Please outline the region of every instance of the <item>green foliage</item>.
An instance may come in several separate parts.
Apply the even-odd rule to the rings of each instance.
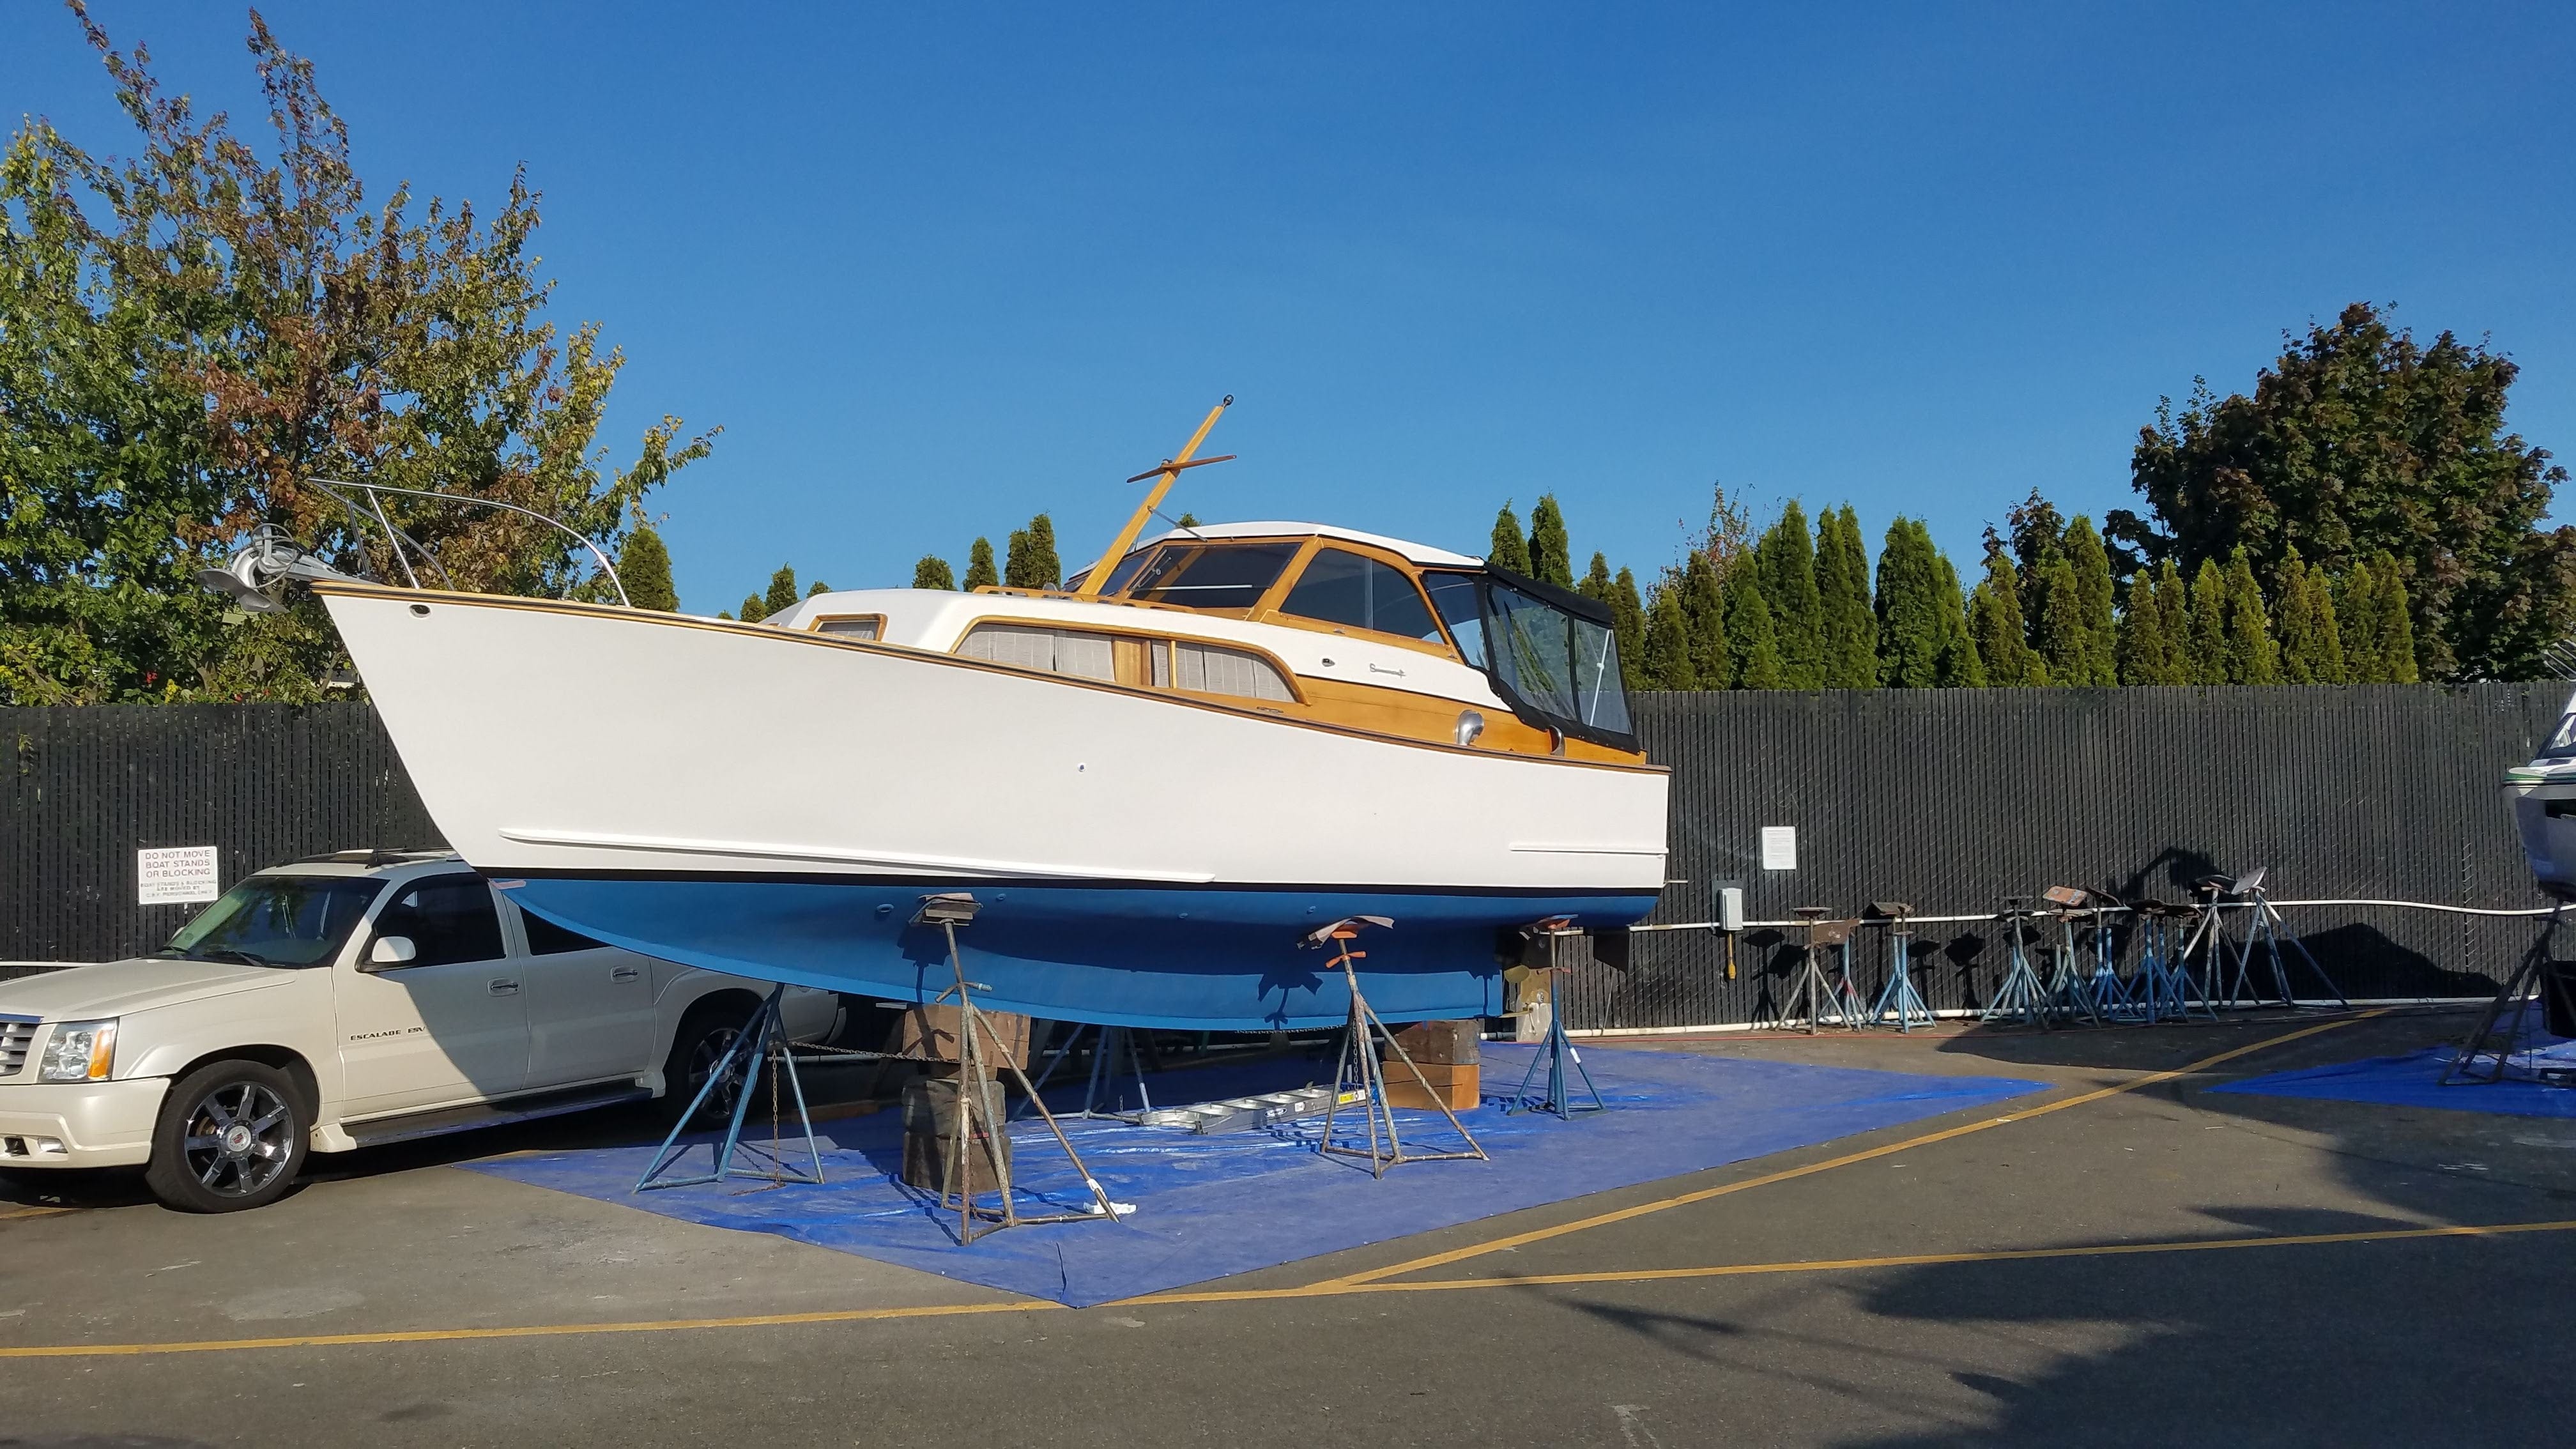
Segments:
[[[2129,686],[2169,685],[2171,647],[2164,633],[2164,613],[2152,575],[2142,573],[2131,583],[2128,606],[2117,620],[2116,664],[2119,684]]]
[[[1966,602],[1953,563],[1937,551],[1934,555],[1939,580],[1935,601],[1941,641],[1935,665],[1934,686],[1946,688],[1987,688],[1990,678],[1975,645],[1968,618]],[[1924,540],[1929,545],[1928,531]]]
[[[2339,611],[2346,668],[2353,683],[2415,683],[2420,674],[2408,600],[2399,561],[2385,552],[2370,561],[2355,563],[2344,579]]]
[[[800,598],[797,578],[791,565],[782,564],[769,581],[763,599],[764,616],[778,614],[793,608]]]
[[[1940,615],[1938,552],[1924,524],[1900,515],[1888,526],[1877,563],[1874,603],[1879,675],[1889,687],[1923,688],[1935,686],[1945,633]]]
[[[970,591],[999,585],[1000,579],[995,568],[993,550],[988,538],[977,537],[970,548],[969,561],[962,583],[963,590]]]
[[[1615,598],[1615,588],[1605,554],[1597,551],[1592,557],[1588,572],[1580,582],[1572,586],[1576,592],[1608,607],[1613,605]]]
[[[2378,556],[2389,553],[2410,590],[2424,671],[2436,678],[2533,678],[2544,672],[2540,652],[2576,625],[2576,528],[2540,528],[2566,471],[2505,427],[2508,394],[2519,370],[2510,359],[2443,333],[2427,346],[2389,325],[2376,308],[2356,302],[2328,326],[2313,325],[2256,379],[2253,395],[2218,399],[2201,383],[2178,416],[2168,399],[2141,434],[2132,459],[2133,484],[2150,502],[2162,536],[2115,516],[2124,534],[2177,553],[2187,565],[2245,547],[2254,566],[2275,575],[2293,545],[2312,567],[2343,574],[2367,559],[2374,579],[2386,577]]]
[[[950,566],[945,560],[933,555],[925,555],[917,562],[911,588],[926,590],[954,590],[957,586]]]
[[[2232,550],[2225,576],[2225,618],[2224,623],[2225,683],[2244,685],[2269,685],[2279,683],[2277,647],[2266,605],[2246,551],[2240,547]]]
[[[1726,688],[1736,674],[1734,654],[1727,628],[1725,595],[1718,569],[1704,552],[1693,551],[1689,556],[1679,582],[1681,603],[1694,670],[1702,689]]]
[[[1695,690],[1704,687],[1695,670],[1690,647],[1690,633],[1677,581],[1668,578],[1655,592],[1654,599],[1646,611],[1642,672],[1649,690]]]
[[[1062,576],[1051,517],[1043,512],[1034,517],[1028,527],[1010,533],[1001,582],[1011,588],[1050,589],[1056,587]]]
[[[2106,687],[2119,683],[2117,665],[2117,625],[2114,609],[2115,586],[2107,548],[2088,517],[2079,515],[2066,527],[2063,549],[2074,575],[2075,606],[2087,642],[2081,683]]]
[[[1569,589],[1574,586],[1570,557],[1570,543],[1558,503],[1552,494],[1542,494],[1534,508],[1527,544],[1530,561],[1529,575],[1542,582]]]
[[[142,49],[120,53],[80,6],[73,7],[137,132],[126,160],[99,160],[38,121],[21,127],[0,159],[0,583],[0,703],[247,698],[310,700],[344,657],[317,604],[301,598],[283,613],[245,616],[190,581],[256,525],[274,522],[340,565],[399,576],[380,536],[357,530],[306,478],[359,478],[513,503],[554,515],[610,553],[619,553],[645,494],[708,451],[712,434],[681,443],[677,418],[648,427],[632,465],[602,480],[598,428],[622,355],[602,348],[594,325],[558,333],[528,240],[538,221],[536,196],[515,179],[502,206],[481,214],[434,199],[418,212],[406,187],[371,203],[351,164],[347,130],[319,93],[310,63],[284,50],[254,12],[248,41],[275,132],[269,156],[158,85]],[[535,521],[498,511],[388,498],[393,521],[430,548],[459,587],[505,592],[601,592],[587,550]]]
[[[2190,683],[2206,685],[2227,683],[2227,589],[2224,577],[2215,559],[2203,558],[2190,588],[2188,642],[2186,661]]]
[[[1623,566],[1616,576],[1613,602],[1614,625],[1622,666],[1623,683],[1631,690],[1646,688],[1644,666],[1646,622],[1641,596],[1632,571]]]
[[[1809,689],[1820,687],[1822,635],[1821,604],[1817,588],[1815,548],[1802,507],[1793,499],[1755,547],[1760,595],[1769,608],[1784,683],[1781,687]]]
[[[1990,687],[2039,687],[2050,683],[2046,664],[2028,641],[2014,560],[2002,541],[1989,532],[1985,574],[1968,603],[1969,633]]]
[[[751,594],[746,596],[738,608],[737,618],[743,622],[758,622],[765,618],[769,611],[762,596],[758,594]]]
[[[825,582],[818,580],[807,587],[806,594],[808,598],[832,592],[831,587]]]
[[[1507,501],[1498,514],[1492,531],[1488,559],[1491,564],[1527,575],[1532,569],[1531,552],[1511,503]]]
[[[1194,513],[1185,510],[1176,521],[1176,526],[1185,529],[1196,528],[1201,526],[1202,521],[1198,519]]]
[[[1788,687],[1775,625],[1759,576],[1760,568],[1748,559],[1727,571],[1724,623],[1731,654],[1732,676],[1729,682],[1736,688],[1773,689]]]
[[[669,612],[679,609],[669,553],[657,530],[648,526],[639,526],[629,531],[618,557],[618,572],[630,602],[640,608]]]
[[[1815,576],[1819,598],[1820,644],[1819,676],[1822,687],[1844,689],[1876,687],[1880,682],[1876,617],[1873,609],[1868,555],[1855,512],[1847,503],[1839,511],[1827,510],[1819,516]]]
[[[2310,570],[2292,546],[2285,554],[2278,584],[2279,612],[2280,674],[2283,682],[2292,684],[2344,684],[2348,678],[2330,586],[2320,571]]]
[[[2063,553],[2052,548],[2040,561],[2033,591],[2036,607],[2031,624],[2032,646],[2046,667],[2049,680],[2062,686],[2079,687],[2094,683],[2092,672],[2094,642],[2084,619],[2078,580],[2073,566]]]

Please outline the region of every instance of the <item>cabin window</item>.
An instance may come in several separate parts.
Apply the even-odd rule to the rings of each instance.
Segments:
[[[1427,572],[1424,576],[1425,587],[1452,639],[1470,665],[1481,669],[1486,665],[1480,583],[1475,575],[1449,572]]]
[[[1279,702],[1292,702],[1295,696],[1274,666],[1266,659],[1255,653],[1181,639],[1173,645],[1172,686],[1185,691],[1233,695]]]
[[[1104,680],[1116,679],[1112,636],[1100,633],[1010,624],[979,624],[970,631],[956,651],[958,655],[1023,668]]]
[[[1585,729],[1620,736],[1632,735],[1616,649],[1615,635],[1611,627],[1549,603],[1497,579],[1488,583],[1488,628],[1492,645],[1491,674],[1540,714],[1571,722]]]
[[[1282,605],[1282,611],[1297,617],[1416,639],[1438,639],[1438,628],[1420,592],[1404,572],[1370,557],[1326,547],[1317,552]]]
[[[883,616],[878,615],[858,616],[827,616],[817,619],[811,626],[813,632],[843,638],[867,641],[875,641],[882,637]]]
[[[1291,542],[1247,544],[1165,545],[1135,575],[1128,596],[1134,600],[1210,609],[1248,609],[1255,606],[1292,560],[1301,545]]]

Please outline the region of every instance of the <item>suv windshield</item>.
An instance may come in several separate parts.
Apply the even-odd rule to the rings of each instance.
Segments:
[[[263,966],[304,967],[328,963],[382,888],[379,880],[363,877],[260,875],[238,884],[178,931],[156,955],[191,959],[234,961]]]

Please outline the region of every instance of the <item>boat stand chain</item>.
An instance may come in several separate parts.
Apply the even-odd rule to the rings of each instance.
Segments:
[[[2570,902],[2555,902],[2534,941],[2490,1003],[2441,1078],[2440,1085],[2492,1084],[2503,1080],[2510,1058],[2546,1024],[2550,994],[2558,994],[2562,1011],[2576,1016],[2576,985],[2565,974],[2552,972],[2554,938]]]
[[[1116,1221],[1120,1214],[1044,1104],[997,1029],[984,1019],[971,994],[983,986],[967,981],[956,936],[957,925],[971,923],[981,906],[971,894],[959,892],[925,896],[913,923],[938,926],[944,935],[955,983],[930,1004],[954,1000],[959,1019],[958,1097],[950,1163],[938,1204],[940,1211],[956,1210],[960,1246],[1009,1227],[1057,1222]],[[1014,1077],[1094,1199],[1092,1209],[1044,1214],[1022,1214],[1017,1210],[1011,1163],[1002,1143],[1007,1117],[992,1110],[995,1078],[984,1047],[987,1040],[998,1063]],[[979,1141],[997,1191],[997,1206],[977,1204],[969,1150]]]
[[[1407,1162],[1458,1159],[1490,1160],[1479,1142],[1450,1108],[1364,998],[1353,963],[1367,954],[1350,949],[1363,926],[1392,927],[1391,918],[1355,915],[1305,934],[1300,944],[1310,947],[1334,946],[1336,953],[1330,965],[1343,971],[1351,1002],[1333,1092],[1328,1104],[1318,1149],[1321,1153],[1366,1158],[1377,1178],[1390,1168]],[[1386,1096],[1384,1070],[1376,1049],[1381,1041],[1412,1074],[1425,1093],[1469,1146],[1467,1151],[1407,1151],[1397,1135],[1394,1111]],[[1335,1143],[1333,1133],[1344,1092],[1356,1086],[1360,1090],[1362,1111],[1368,1122],[1368,1148]]]
[[[781,1015],[783,984],[774,988],[711,1070],[707,1081],[692,1098],[633,1191],[704,1185],[739,1178],[764,1181],[772,1188],[790,1185],[820,1185],[824,1179],[817,1141]],[[709,1172],[685,1177],[662,1177],[687,1153],[687,1147],[675,1147],[709,1097],[727,1081],[739,1065],[744,1074]],[[735,1164],[736,1154],[743,1149],[742,1128],[765,1062],[775,1064],[770,1074],[772,1142],[768,1146],[766,1171]],[[789,1166],[783,1149],[779,1082],[783,1078],[793,1094],[795,1119],[803,1133],[811,1165],[809,1170]]]

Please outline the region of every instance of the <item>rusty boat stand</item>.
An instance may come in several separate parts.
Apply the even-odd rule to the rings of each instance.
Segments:
[[[1349,993],[1349,1015],[1318,1151],[1368,1160],[1375,1178],[1406,1162],[1490,1158],[1385,1024],[1367,1004],[1356,976],[1355,962],[1366,955],[1350,946],[1364,927],[1393,928],[1392,918],[1354,915],[1302,935],[1301,946],[1336,950],[1330,965],[1343,971]],[[1466,1151],[1407,1151],[1398,1137],[1394,1112],[1387,1091],[1379,1046],[1403,1065],[1468,1146]],[[1367,1148],[1335,1142],[1334,1129],[1345,1092],[1357,1089],[1368,1130]]]

